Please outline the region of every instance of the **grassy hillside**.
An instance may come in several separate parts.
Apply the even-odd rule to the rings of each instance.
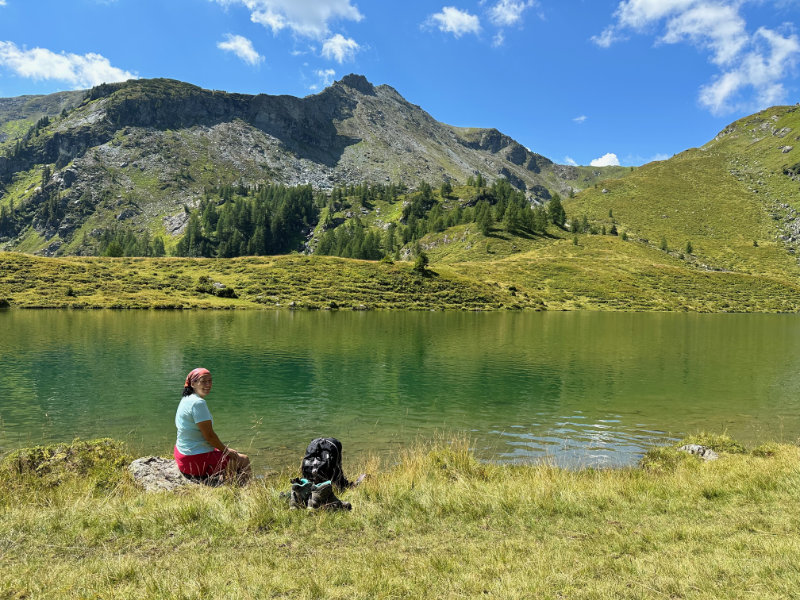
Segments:
[[[459,241],[434,247],[429,251],[434,260],[424,276],[414,271],[410,262],[389,263],[317,256],[254,257],[234,259],[136,258],[46,258],[0,252],[0,298],[19,308],[91,308],[332,309],[483,310],[627,310],[721,312],[800,312],[800,283],[784,276],[702,269],[647,245],[610,236],[581,235],[577,246],[570,236],[521,241],[497,235],[488,239],[462,227]],[[425,238],[432,244],[454,234],[448,232]],[[459,261],[450,262],[446,253],[458,246]],[[237,297],[225,297],[226,291],[216,291],[215,282],[233,291]]]
[[[59,447],[61,460],[45,461],[41,450],[21,454],[32,459],[20,472],[18,460],[8,460],[0,471],[0,541],[4,567],[0,572],[0,593],[7,598],[326,598],[335,599],[458,598],[685,599],[795,597],[800,581],[796,562],[800,525],[795,503],[800,489],[800,449],[794,445],[770,444],[748,451],[721,437],[702,440],[729,452],[709,464],[669,448],[654,449],[644,457],[642,469],[568,471],[548,466],[500,466],[476,462],[464,442],[403,452],[398,465],[346,465],[347,473],[365,471],[374,475],[359,487],[341,495],[354,506],[352,512],[290,511],[280,492],[288,490],[290,473],[272,474],[243,488],[192,488],[180,493],[146,493],[137,489],[123,468],[125,450],[109,442]]]
[[[800,274],[795,256],[798,247],[787,232],[797,227],[797,215],[792,207],[800,206],[800,194],[797,181],[783,172],[800,160],[800,146],[793,148],[800,130],[800,114],[792,107],[776,107],[732,124],[713,141],[698,149],[691,149],[669,160],[645,165],[622,179],[603,182],[565,202],[566,209],[574,218],[585,214],[592,223],[609,229],[614,224],[633,239],[657,248],[665,247],[672,256],[684,255],[687,263],[708,269],[780,276],[792,280]]]
[[[230,259],[144,258],[75,258],[51,259],[11,253],[0,253],[0,299],[6,299],[16,308],[212,308],[221,309],[263,308],[346,309],[407,309],[492,310],[513,304],[515,300],[507,290],[467,278],[446,268],[422,274],[413,271],[411,263],[403,262],[395,264],[324,257],[288,256]]]

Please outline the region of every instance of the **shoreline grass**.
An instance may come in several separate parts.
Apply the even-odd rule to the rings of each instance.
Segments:
[[[775,443],[745,452],[725,438],[704,437],[722,451],[721,459],[708,463],[670,448],[653,449],[641,468],[569,471],[546,465],[502,466],[477,462],[463,441],[408,450],[397,465],[345,465],[350,474],[363,467],[374,475],[361,486],[341,495],[353,504],[353,512],[327,513],[289,510],[280,492],[288,489],[288,473],[273,475],[242,488],[192,488],[176,493],[145,493],[137,488],[123,469],[92,461],[55,481],[48,476],[0,470],[0,593],[1,598],[495,598],[793,598],[800,582],[795,556],[800,548],[800,520],[795,507],[800,488],[800,447]]]

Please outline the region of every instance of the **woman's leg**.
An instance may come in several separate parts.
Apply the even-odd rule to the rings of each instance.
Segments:
[[[227,455],[227,463],[225,467],[226,479],[231,479],[235,478],[239,484],[243,484],[250,480],[252,470],[250,460],[247,455],[233,451],[229,451]]]

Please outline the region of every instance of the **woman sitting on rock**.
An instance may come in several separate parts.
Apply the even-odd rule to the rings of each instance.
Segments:
[[[223,444],[213,429],[213,420],[205,400],[212,387],[211,373],[206,368],[196,368],[189,373],[186,379],[182,397],[176,413],[175,422],[177,429],[177,439],[174,451],[174,456],[179,469],[185,475],[207,479],[210,476],[223,475],[226,481],[237,481],[244,484],[249,478],[251,473],[250,460],[247,456]]]

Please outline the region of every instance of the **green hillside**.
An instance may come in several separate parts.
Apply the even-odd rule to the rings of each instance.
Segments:
[[[567,209],[573,216],[586,215],[591,223],[610,229],[613,224],[633,240],[660,249],[666,246],[671,257],[683,255],[689,268],[775,275],[793,279],[800,273],[795,256],[797,217],[793,209],[800,204],[800,192],[791,170],[800,160],[800,147],[794,148],[800,128],[800,115],[794,107],[775,107],[739,121],[727,128],[714,140],[700,148],[688,150],[669,160],[648,164],[619,180],[603,182],[566,202]]]

